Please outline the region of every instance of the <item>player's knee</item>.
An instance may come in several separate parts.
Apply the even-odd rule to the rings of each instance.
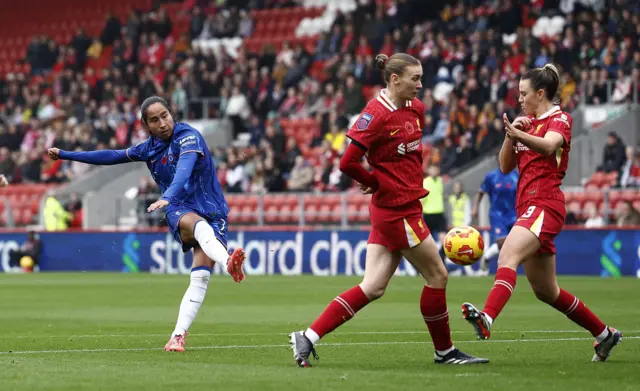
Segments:
[[[520,262],[520,257],[517,253],[503,249],[499,254],[498,259],[498,268],[503,267],[508,267],[513,269],[517,268]]]
[[[382,297],[384,294],[386,290],[386,286],[375,285],[369,284],[364,284],[364,283],[360,285],[364,293],[370,301],[376,300]]]
[[[429,285],[435,288],[446,288],[448,281],[448,272],[445,266],[443,264],[442,267],[437,268],[427,279]]]
[[[548,304],[552,304],[556,301],[558,294],[558,289],[554,289],[554,287],[543,286],[533,286],[532,284],[532,289],[537,299],[543,302]]]
[[[193,230],[191,229],[184,228],[180,228],[180,237],[183,243],[193,244],[197,242],[196,241],[193,234]]]
[[[210,276],[211,274],[209,270],[202,269],[198,270],[192,271],[190,277],[190,281],[191,285],[198,287],[205,288],[207,287],[210,280]]]

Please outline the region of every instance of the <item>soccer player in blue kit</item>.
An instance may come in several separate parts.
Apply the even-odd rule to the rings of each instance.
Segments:
[[[475,198],[472,210],[472,217],[476,218],[478,214],[479,205],[485,193],[489,196],[490,203],[489,216],[493,243],[484,253],[480,265],[481,270],[484,275],[488,275],[488,261],[495,256],[498,255],[507,236],[516,221],[516,195],[519,176],[517,170],[513,170],[505,175],[498,167],[487,174]]]
[[[167,223],[176,241],[181,242],[184,253],[193,248],[194,252],[189,286],[181,303],[176,327],[164,350],[183,352],[187,331],[195,318],[205,297],[214,261],[222,264],[237,283],[245,279],[242,267],[245,257],[243,250],[238,248],[229,254],[227,247],[227,216],[229,209],[216,174],[215,166],[204,139],[200,132],[185,123],[174,123],[168,104],[161,97],[153,96],[145,100],[141,107],[142,123],[150,134],[149,138],[127,149],[117,150],[102,150],[83,152],[71,152],[53,148],[48,149],[48,155],[54,160],[60,159],[77,161],[97,165],[111,165],[138,161],[145,162],[153,178],[163,193],[161,198],[148,207],[148,212],[165,207]]]

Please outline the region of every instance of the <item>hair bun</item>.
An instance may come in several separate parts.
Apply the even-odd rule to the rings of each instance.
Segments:
[[[375,61],[377,68],[379,68],[380,70],[384,70],[385,68],[386,63],[389,58],[386,54],[379,54],[375,57]]]
[[[559,79],[559,72],[557,68],[554,64],[550,63],[548,63],[544,65],[542,69],[553,73],[553,75]]]

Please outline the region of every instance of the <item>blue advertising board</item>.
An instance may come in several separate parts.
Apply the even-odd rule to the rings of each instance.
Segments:
[[[44,232],[39,235],[43,246],[40,263],[40,271],[106,271],[172,273],[187,274],[190,269],[192,255],[182,253],[180,246],[168,233],[156,232]],[[251,275],[294,275],[309,274],[319,276],[348,275],[363,275],[368,231],[277,231],[259,232],[247,231],[229,233],[229,248],[243,247],[248,257],[246,272]],[[558,275],[622,276],[640,276],[640,232],[635,230],[565,230],[556,238]],[[26,239],[26,233],[0,233],[0,271],[14,271],[9,265],[9,251],[18,248]],[[451,275],[472,275],[477,273],[478,265],[462,267],[447,262]],[[415,276],[417,271],[404,260],[395,274]],[[487,242],[489,238],[488,232],[482,232]],[[223,273],[217,266],[215,273]],[[492,272],[497,264],[492,261]]]

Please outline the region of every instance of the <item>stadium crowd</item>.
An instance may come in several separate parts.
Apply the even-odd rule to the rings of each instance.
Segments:
[[[207,51],[191,45],[191,40],[230,37],[250,37],[255,27],[249,9],[226,5],[224,1],[209,2],[186,1],[179,17],[190,18],[187,31],[176,34],[173,21],[162,6],[132,12],[125,21],[108,15],[101,35],[92,37],[80,29],[67,45],[45,36],[33,37],[24,60],[31,73],[11,73],[0,77],[0,169],[12,183],[62,183],[89,171],[88,165],[45,159],[45,150],[54,144],[68,150],[123,148],[146,138],[139,116],[139,105],[144,97],[157,94],[167,97],[177,119],[226,116],[233,119],[236,134],[249,133],[249,147],[213,150],[221,180],[227,192],[325,191],[350,189],[354,184],[338,170],[339,157],[347,142],[345,135],[352,116],[358,113],[383,81],[372,60],[376,53],[408,52],[421,60],[425,71],[421,98],[427,108],[423,141],[429,162],[439,164],[444,175],[495,149],[504,137],[499,114],[516,115],[519,75],[528,68],[554,61],[562,71],[561,105],[570,112],[583,98],[587,103],[623,102],[631,100],[640,84],[640,11],[636,2],[623,0],[596,2],[589,8],[578,2],[533,2],[470,0],[425,10],[420,1],[400,0],[386,6],[363,0],[354,12],[338,15],[329,32],[318,35],[315,52],[285,42],[279,50],[269,45],[257,54],[242,48],[234,59],[228,51]],[[283,131],[284,120],[311,118],[309,145],[303,146]],[[554,36],[535,34],[534,22],[539,15],[563,15],[566,25]],[[233,3],[254,7],[287,6],[294,2],[263,1]],[[104,69],[88,67],[92,59],[102,58],[109,53]],[[320,74],[309,71],[318,62],[322,67]],[[215,104],[202,105],[201,99],[211,99]]]

